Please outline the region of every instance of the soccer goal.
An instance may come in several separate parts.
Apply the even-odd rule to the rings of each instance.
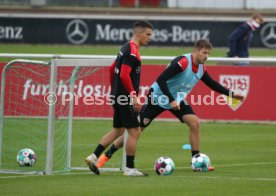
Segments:
[[[54,59],[50,62],[29,60],[15,60],[8,63],[2,71],[1,88],[0,121],[0,173],[28,173],[33,174],[42,172],[48,174],[59,172],[68,171],[72,169],[88,169],[84,163],[84,159],[94,148],[105,130],[100,131],[103,119],[111,119],[113,113],[112,108],[108,103],[108,96],[110,92],[109,77],[108,67],[114,59]],[[20,167],[15,159],[18,151],[23,148],[30,148],[36,153],[37,161],[33,167]],[[91,140],[91,146],[83,146],[81,141],[75,141],[74,154],[78,155],[76,159],[72,159],[72,134],[84,134],[84,138]],[[110,166],[111,170],[120,170],[122,163],[122,158],[113,161]]]

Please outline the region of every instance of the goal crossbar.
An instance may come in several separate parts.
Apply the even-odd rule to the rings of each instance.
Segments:
[[[77,59],[79,58],[74,59],[70,59],[64,58],[66,59],[53,59],[52,58],[51,63],[59,67],[67,66],[69,67],[73,66],[74,67],[80,67],[95,66],[110,66],[111,64],[114,60],[114,57],[113,59],[97,58],[90,58]],[[95,64],[92,63],[95,62]]]

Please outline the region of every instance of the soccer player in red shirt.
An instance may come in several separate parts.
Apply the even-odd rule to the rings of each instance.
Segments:
[[[97,163],[98,162],[98,158],[105,149],[107,147],[117,138],[122,135],[126,128],[128,132],[128,138],[126,142],[126,167],[124,175],[129,176],[146,176],[148,175],[136,170],[134,163],[137,143],[141,132],[139,122],[137,117],[141,109],[140,101],[138,97],[140,81],[141,62],[139,50],[139,46],[144,46],[148,44],[152,35],[153,27],[148,21],[138,21],[134,24],[133,33],[133,38],[122,47],[116,59],[110,68],[111,96],[111,101],[114,109],[113,124],[113,129],[102,137],[101,141],[96,148],[93,154],[89,155],[85,160],[91,171],[98,175],[100,174]]]

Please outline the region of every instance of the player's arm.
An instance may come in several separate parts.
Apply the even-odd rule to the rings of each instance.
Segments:
[[[208,73],[209,72],[205,71],[201,79],[208,87],[217,92],[234,98],[238,99],[242,101],[244,98],[244,96],[238,94],[228,89],[227,89],[223,86],[213,79],[212,78]]]
[[[130,74],[132,70],[132,67],[130,65],[126,64],[122,64],[121,69],[120,78],[124,87],[127,91],[130,94],[134,96],[137,96],[136,92],[133,87],[131,79]]]
[[[116,65],[116,59],[110,67],[109,66],[110,80],[110,85],[112,85],[112,82],[114,77],[114,73]]]
[[[178,74],[185,70],[188,65],[188,61],[186,57],[178,57],[171,62],[171,63],[162,74],[158,77],[156,81],[164,95],[165,95],[168,97],[169,101],[170,102],[173,109],[179,109],[179,106],[177,105],[175,100],[173,96],[169,90],[167,83],[168,80]]]
[[[246,26],[242,25],[239,27],[230,34],[228,38],[229,51],[227,55],[229,56],[227,57],[234,57],[238,55],[236,50],[237,40],[241,38],[241,37],[245,35],[248,29],[247,30]]]
[[[137,94],[133,86],[132,81],[130,75],[130,74],[132,70],[132,66],[131,66],[136,59],[133,59],[136,57],[131,57],[125,57],[122,63],[121,69],[120,76],[121,81],[124,87],[129,94],[131,98],[133,103],[133,107],[136,112],[139,112],[141,108],[140,102],[137,96]]]

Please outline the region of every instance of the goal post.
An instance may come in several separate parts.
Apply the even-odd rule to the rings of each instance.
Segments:
[[[70,110],[69,121],[72,121],[68,125],[72,127],[68,129],[69,135],[68,139],[69,143],[68,148],[71,152],[72,133],[76,130],[73,129],[74,120],[80,120],[83,125],[88,120],[97,120],[106,119],[111,120],[113,114],[112,107],[106,103],[108,97],[110,93],[109,78],[109,72],[108,67],[113,63],[114,59],[108,58],[80,59],[64,59],[52,59],[52,64],[54,64],[59,68],[63,68],[74,67],[70,80],[71,89],[70,87]],[[119,171],[123,169],[126,161],[125,158],[125,151],[123,151],[122,161],[116,163],[112,163],[110,167],[101,168],[102,171]],[[98,105],[96,103],[91,106],[90,103],[86,103],[86,98],[90,99],[91,98],[97,100],[97,98],[103,98],[105,102]],[[75,166],[69,165],[70,169],[75,170],[87,170],[87,166],[79,167],[81,166]],[[93,150],[92,146],[98,145],[99,140],[95,141],[88,149]],[[105,89],[100,93],[95,91],[99,90],[100,85]],[[81,109],[85,104],[88,104],[84,107],[92,109],[90,111],[85,110]],[[72,153],[68,151],[68,156],[70,160]],[[91,133],[89,137],[93,137],[93,133]],[[92,85],[97,84],[96,87]],[[93,81],[87,81],[93,79]],[[72,163],[69,160],[68,163]]]
[[[51,104],[49,101],[48,124],[48,130],[47,143],[46,162],[46,166],[45,173],[47,174],[51,174],[53,170],[53,153],[54,137],[55,123],[54,125],[55,117],[55,104],[57,103],[52,102]],[[57,69],[56,65],[52,62],[51,61],[50,73],[49,90],[48,92],[50,96],[55,95],[56,93],[55,89],[56,83]],[[54,99],[54,97],[49,98],[53,101]]]
[[[22,90],[23,89],[19,90],[20,84],[22,84],[23,78],[26,76],[27,72],[29,76],[33,74],[40,73],[36,71],[40,69],[46,73],[50,68],[50,63],[42,61],[18,59],[19,60],[14,60],[6,64],[2,72],[1,85],[1,92],[0,115],[0,171],[8,173],[16,173],[20,172],[27,173],[35,173],[40,172],[41,168],[40,163],[36,170],[28,168],[18,167],[16,160],[16,156],[18,151],[22,148],[30,148],[29,143],[34,147],[40,144],[35,140],[38,138],[42,139],[45,134],[39,134],[34,130],[27,130],[27,126],[38,126],[38,122],[40,121],[40,129],[44,130],[45,127],[42,122],[46,122],[44,116],[37,116],[37,120],[35,121],[33,116],[27,113],[35,108],[35,106],[20,105],[19,94],[23,94],[23,100],[24,98],[24,94]],[[28,134],[30,134],[36,138],[29,140],[23,140],[23,136],[25,132],[28,139]],[[44,107],[40,109],[45,112],[47,107]],[[42,146],[46,146],[44,142],[40,141]],[[21,127],[19,126],[25,123],[25,126]],[[37,150],[41,156],[43,153]],[[14,92],[18,90],[21,92]],[[34,70],[33,67],[37,67]]]
[[[88,166],[84,165],[84,158],[89,154],[83,154],[82,159],[72,164],[72,136],[74,132],[74,121],[87,129],[88,125],[92,119],[111,119],[113,112],[111,106],[105,104],[86,106],[83,102],[86,97],[96,98],[100,97],[105,99],[110,93],[109,77],[108,66],[112,63],[114,59],[96,59],[52,59],[50,63],[42,61],[22,60],[16,60],[11,62],[6,65],[2,73],[1,91],[0,120],[0,173],[24,173],[33,174],[42,172],[48,174],[75,169],[80,170],[88,170]],[[34,150],[37,156],[37,161],[33,167],[20,167],[16,162],[16,153],[23,148],[30,148]],[[122,159],[112,165],[104,170],[119,171],[122,167]],[[86,148],[90,154],[94,147],[99,141],[94,140]],[[93,129],[88,137],[94,138]],[[79,150],[76,154],[82,154]]]

